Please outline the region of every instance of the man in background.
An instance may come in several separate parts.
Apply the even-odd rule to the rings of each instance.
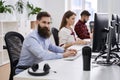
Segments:
[[[91,37],[89,31],[88,33],[87,25],[86,24],[89,19],[90,14],[91,15],[87,10],[83,10],[85,11],[82,11],[80,15],[81,15],[81,19],[77,22],[74,29],[77,35],[80,39],[88,39],[92,38],[92,35]]]

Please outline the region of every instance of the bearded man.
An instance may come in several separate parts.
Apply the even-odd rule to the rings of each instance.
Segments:
[[[71,56],[75,56],[77,52],[75,52],[77,51],[73,49],[69,50],[65,50],[64,48],[54,45],[50,42],[49,38],[51,34],[50,30],[51,18],[50,14],[46,12],[42,12],[38,13],[36,20],[37,25],[37,29],[33,30],[25,39],[23,43],[22,49],[21,52],[19,61],[17,65],[17,67],[15,71],[16,75],[17,74],[22,71],[25,70],[20,68],[22,65],[23,67],[26,66],[32,66],[33,64],[37,64],[41,62],[42,61],[46,60],[59,59]]]

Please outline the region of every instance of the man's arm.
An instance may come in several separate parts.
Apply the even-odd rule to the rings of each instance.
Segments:
[[[42,45],[39,44],[37,40],[33,38],[29,38],[27,41],[28,45],[27,49],[35,56],[37,57],[35,58],[42,58],[43,60],[56,59],[63,58],[63,54],[56,54],[54,53],[43,49]]]
[[[49,48],[49,50],[54,52],[57,53],[63,53],[64,52],[64,48],[54,45],[50,43]]]

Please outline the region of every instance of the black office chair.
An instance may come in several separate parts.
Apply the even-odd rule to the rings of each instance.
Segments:
[[[8,32],[7,34],[6,32],[4,39],[5,39],[6,47],[4,45],[4,49],[7,49],[10,62],[10,66],[11,70],[10,73],[9,80],[13,80],[13,76],[15,75],[15,69],[19,59],[20,53],[22,46],[22,45],[24,38],[20,33],[14,32]]]
[[[53,27],[52,30],[52,32],[54,39],[56,45],[59,46],[59,42],[58,31],[59,33],[58,29],[57,29]]]

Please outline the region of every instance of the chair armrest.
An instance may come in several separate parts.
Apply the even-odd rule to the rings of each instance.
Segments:
[[[18,66],[15,68],[21,69],[25,69],[23,70],[30,68],[32,66]]]

